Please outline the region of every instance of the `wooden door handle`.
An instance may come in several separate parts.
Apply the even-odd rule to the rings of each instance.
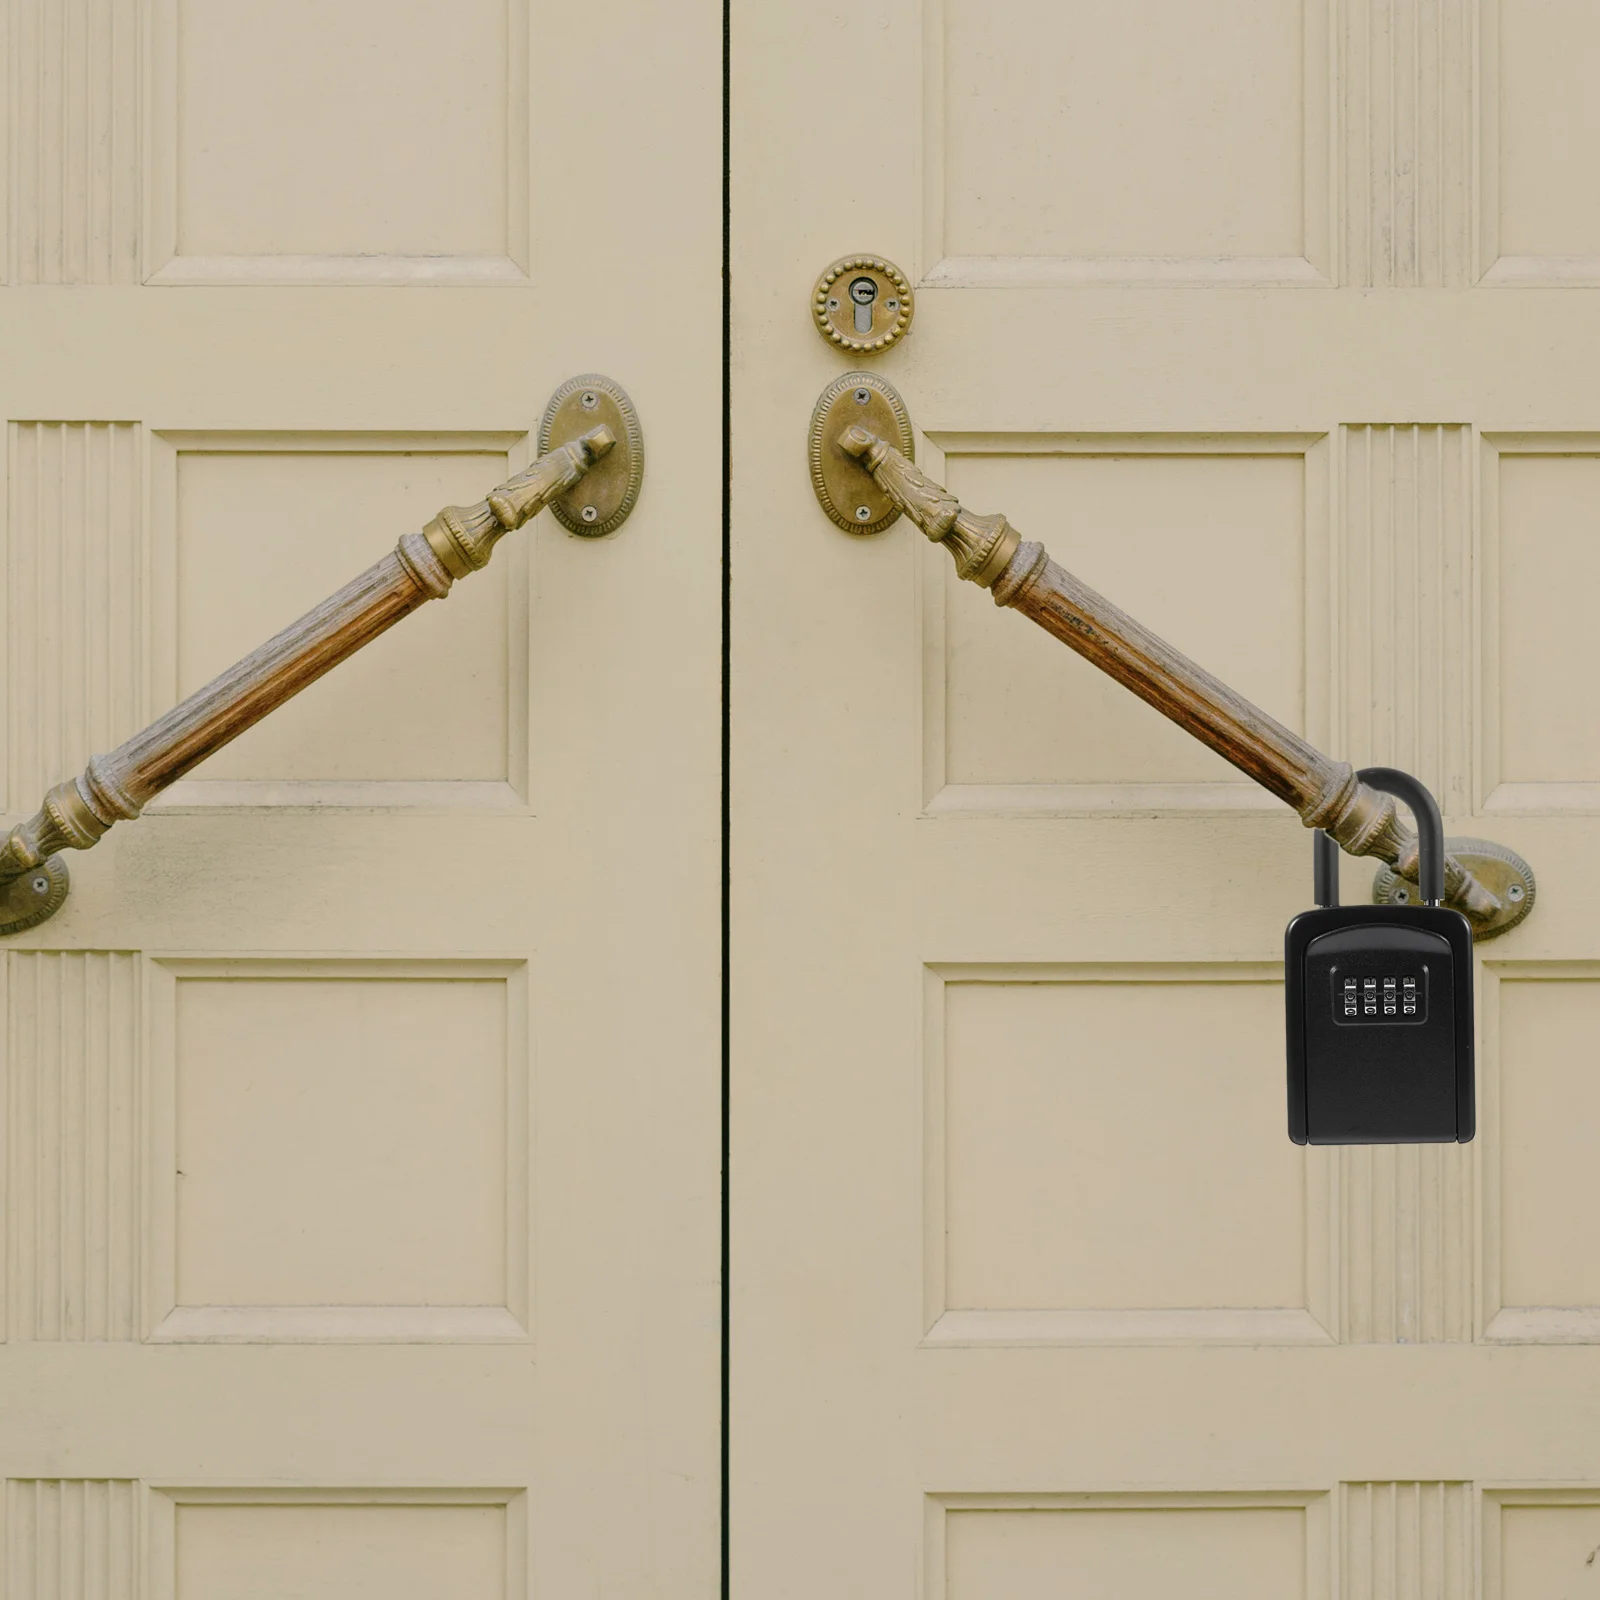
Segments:
[[[978,516],[962,507],[954,495],[922,473],[903,452],[857,422],[834,435],[838,451],[864,468],[887,499],[954,559],[959,576],[990,590],[997,605],[1020,611],[1293,808],[1307,826],[1324,830],[1350,855],[1377,857],[1414,885],[1418,876],[1418,835],[1400,819],[1394,798],[1361,782],[1351,765],[1326,756],[1056,564],[1039,543],[1023,541],[1002,515]],[[1454,854],[1445,856],[1445,902],[1468,915],[1479,938],[1519,921],[1530,907],[1534,880],[1526,865],[1506,850],[1508,899],[1497,894]]]
[[[566,384],[552,403],[553,413],[574,419],[567,438],[472,507],[446,507],[419,532],[404,534],[395,549],[316,607],[109,754],[93,756],[82,774],[52,787],[36,815],[12,828],[0,846],[0,935],[19,931],[51,917],[66,897],[70,881],[59,851],[91,848],[117,821],[137,818],[151,799],[279,706],[426,602],[447,597],[454,582],[487,565],[496,543],[580,482],[618,447],[633,458],[599,476],[617,478],[600,532],[616,524],[631,506],[640,470],[636,419],[622,395],[623,410],[612,407],[606,379],[591,378]],[[591,427],[595,411],[609,419]],[[548,438],[552,412],[541,435]]]

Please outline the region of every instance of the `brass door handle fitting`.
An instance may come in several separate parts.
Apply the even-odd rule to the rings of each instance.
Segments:
[[[107,755],[94,755],[81,775],[52,787],[35,816],[11,829],[0,845],[0,935],[34,926],[55,913],[66,898],[70,880],[58,851],[91,848],[117,821],[135,819],[152,798],[303,689],[429,600],[446,598],[455,582],[486,566],[499,540],[560,499],[565,521],[579,533],[608,532],[628,514],[643,470],[637,421],[625,394],[609,381],[593,376],[573,381],[559,389],[539,435],[548,452],[475,505],[442,509],[421,531],[403,535],[395,549],[305,615]],[[568,493],[604,462],[606,467],[575,497]]]
[[[832,498],[876,508],[867,498],[873,488],[953,557],[959,576],[990,590],[997,605],[1020,611],[1292,807],[1308,827],[1323,829],[1348,853],[1389,863],[1378,883],[1383,899],[1401,899],[1418,877],[1418,836],[1400,820],[1394,799],[1361,782],[1350,764],[1327,757],[1056,564],[1039,543],[1024,541],[1003,515],[976,515],[918,469],[904,452],[852,417],[870,406],[861,394],[886,387],[877,377],[855,373],[827,390],[813,422],[812,459],[830,466]],[[1446,855],[1446,903],[1468,914],[1478,939],[1501,932],[1526,916],[1535,892],[1533,873],[1511,850],[1481,841],[1462,841],[1473,848]],[[838,484],[839,472],[851,461],[860,471],[859,486]],[[825,508],[833,515],[820,472],[814,474]],[[875,528],[893,518],[870,517]]]

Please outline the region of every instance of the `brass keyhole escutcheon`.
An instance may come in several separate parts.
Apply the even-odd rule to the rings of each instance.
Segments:
[[[884,258],[866,255],[846,256],[831,264],[818,279],[813,294],[813,315],[820,332],[837,348],[867,355],[880,352],[899,340],[909,329],[914,311],[914,297],[908,280],[898,267]]]

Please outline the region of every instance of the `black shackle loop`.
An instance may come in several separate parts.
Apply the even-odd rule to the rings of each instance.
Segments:
[[[1417,825],[1419,856],[1418,888],[1424,905],[1437,906],[1444,900],[1444,837],[1441,813],[1429,790],[1413,776],[1394,768],[1373,767],[1359,770],[1356,775],[1361,782],[1404,801],[1412,811]],[[1330,835],[1318,828],[1314,835],[1314,867],[1315,901],[1320,908],[1338,906],[1338,846]]]

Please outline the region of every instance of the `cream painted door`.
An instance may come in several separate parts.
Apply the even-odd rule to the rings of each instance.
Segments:
[[[6,1300],[0,1431],[9,1600],[503,1600],[526,1595],[707,1596],[717,1585],[720,580],[716,414],[720,397],[718,8],[618,0],[595,13],[512,0],[14,0],[7,6],[5,284],[0,290],[0,387],[7,427],[5,799],[10,816],[382,555],[446,503],[475,501],[524,461],[550,391],[576,372],[606,371],[631,391],[645,428],[649,466],[638,512],[613,538],[574,540],[546,517],[502,545],[491,567],[320,682],[86,857],[58,918],[6,943]]]
[[[1600,1169],[1593,1157],[1600,999],[1600,747],[1592,705],[1600,500],[1600,185],[1592,175],[1600,17],[1575,0],[862,0],[848,12],[739,0],[734,9],[732,1567],[735,1595],[1038,1600],[1068,1596],[1544,1600],[1600,1593]],[[1284,923],[1311,900],[1311,841],[1294,817],[1021,618],[998,612],[905,522],[871,539],[840,533],[811,501],[802,453],[811,404],[845,365],[809,324],[810,283],[831,258],[883,252],[917,285],[913,332],[874,362],[909,404],[921,464],[977,511],[1001,510],[1067,567],[1339,758],[1412,768],[1436,790],[1452,833],[1490,835],[1525,853],[1541,878],[1533,917],[1480,957],[1480,1137],[1467,1148],[1299,1151],[1285,1137],[1280,965]],[[1345,898],[1366,894],[1372,868],[1347,863]]]

